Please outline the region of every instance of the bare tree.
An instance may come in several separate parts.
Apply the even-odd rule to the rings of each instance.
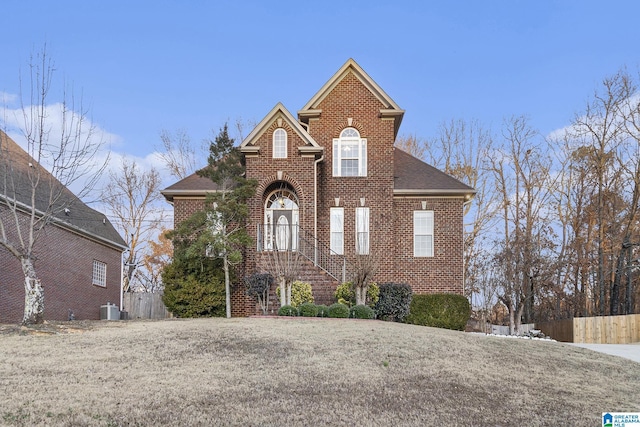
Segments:
[[[610,184],[614,181],[612,175],[618,172],[612,167],[624,130],[624,126],[619,114],[622,103],[631,95],[624,83],[624,76],[622,72],[603,81],[603,90],[595,92],[592,100],[588,102],[584,113],[575,116],[573,123],[574,137],[590,149],[584,151],[588,156],[596,180],[597,198],[596,206],[597,220],[597,276],[598,296],[597,305],[599,314],[604,316],[606,304],[606,286],[605,253],[606,229],[605,224],[606,194],[610,192]]]
[[[186,131],[183,128],[173,133],[167,130],[162,130],[160,136],[163,150],[158,153],[159,157],[163,162],[171,175],[175,178],[180,180],[185,178],[193,173],[199,168],[203,166],[202,159],[206,158],[205,144],[203,143],[199,148],[195,147]]]
[[[261,252],[264,265],[266,265],[267,270],[274,278],[277,284],[280,288],[280,302],[282,306],[291,304],[291,293],[293,282],[299,278],[302,262],[302,256],[300,251],[294,250],[288,247],[284,248],[277,248],[277,239],[274,239],[274,245],[272,250]]]
[[[395,146],[421,160],[426,160],[428,147],[426,141],[419,137],[415,134],[410,134],[408,135],[403,135],[398,137],[395,142]]]
[[[137,273],[142,269],[146,269],[145,258],[150,248],[148,243],[160,227],[164,214],[163,210],[157,209],[153,202],[160,201],[160,179],[159,174],[153,167],[147,171],[142,171],[135,161],[122,158],[119,169],[110,171],[108,183],[102,192],[102,197],[112,214],[116,219],[116,226],[123,235],[129,248],[124,262],[123,281],[123,291],[127,292],[138,286],[149,288],[139,280],[131,286]],[[138,275],[138,280],[145,276]]]
[[[534,296],[540,285],[545,256],[551,245],[547,205],[553,189],[550,171],[551,163],[548,157],[548,150],[542,143],[535,140],[537,133],[529,127],[526,119],[522,117],[513,117],[505,123],[504,136],[506,144],[504,151],[499,150],[495,152],[492,161],[492,169],[501,198],[503,233],[499,241],[500,249],[496,256],[497,266],[501,271],[503,284],[499,298],[509,310],[510,320],[510,334],[518,333],[522,316],[528,322],[533,321]]]
[[[20,261],[24,275],[25,301],[23,324],[43,323],[44,297],[44,286],[38,277],[34,263],[36,256],[36,243],[49,224],[58,220],[58,216],[92,191],[105,167],[108,159],[101,163],[96,162],[97,154],[103,144],[96,136],[82,104],[76,105],[73,96],[69,97],[64,90],[62,103],[49,105],[55,68],[44,47],[42,51],[31,57],[29,65],[29,80],[26,99],[24,93],[21,98],[22,130],[30,160],[20,159],[21,151],[4,133],[0,133],[0,167],[2,199],[0,203],[0,245]],[[74,196],[68,188],[72,185],[79,189]],[[57,117],[62,124],[53,124],[51,117]]]

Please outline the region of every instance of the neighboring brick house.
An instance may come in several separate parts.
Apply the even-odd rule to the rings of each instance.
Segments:
[[[22,234],[28,233],[27,220],[31,205],[31,185],[28,178],[37,169],[40,173],[40,182],[35,193],[36,212],[42,212],[49,203],[50,185],[59,188],[62,196],[56,204],[58,212],[40,233],[35,246],[35,269],[44,289],[44,320],[68,320],[70,309],[76,319],[100,319],[100,306],[109,303],[120,305],[121,289],[122,253],[128,247],[106,216],[89,207],[40,166],[21,148],[0,130],[0,171],[3,181],[0,185],[0,213],[10,241],[15,239],[17,231],[12,212],[7,206],[8,200],[17,199]],[[22,321],[25,301],[24,280],[20,261],[0,244],[0,323],[17,323]]]
[[[311,282],[316,302],[331,303],[333,291],[357,253],[369,255],[377,260],[376,282],[408,282],[416,293],[445,292],[463,294],[463,205],[473,197],[474,189],[393,146],[404,112],[364,71],[356,62],[349,59],[298,113],[297,119],[280,102],[273,108],[239,146],[246,159],[246,177],[258,179],[256,195],[249,201],[250,215],[247,227],[257,245],[247,251],[241,275],[268,270],[263,256],[275,249],[287,249],[304,253],[305,259],[300,279]],[[201,207],[206,191],[216,191],[212,181],[193,175],[165,189],[162,194],[174,205],[174,222],[179,223]],[[234,315],[254,314],[256,304],[244,296],[239,285],[234,291],[232,309]]]

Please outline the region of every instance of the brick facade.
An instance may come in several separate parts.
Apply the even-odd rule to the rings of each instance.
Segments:
[[[49,320],[68,320],[68,310],[72,310],[76,319],[100,319],[100,306],[109,303],[119,305],[121,284],[121,251],[89,239],[69,230],[50,224],[44,231],[36,244],[35,251],[36,256],[35,267],[44,289],[45,298],[44,319]],[[24,309],[24,278],[19,260],[12,255],[4,248],[0,248],[0,323],[18,323],[22,321]],[[93,259],[103,262],[107,265],[106,287],[92,285],[93,267]],[[9,214],[5,209],[0,212],[6,218]],[[13,221],[8,217],[8,225]]]
[[[369,251],[378,261],[379,267],[374,281],[409,283],[417,294],[441,292],[463,294],[463,203],[473,195],[473,189],[393,147],[403,112],[354,61],[349,60],[294,118],[280,103],[262,120],[241,145],[246,161],[246,177],[257,179],[259,183],[255,196],[249,201],[250,215],[247,227],[251,235],[257,239],[256,228],[265,221],[265,203],[274,188],[289,188],[298,199],[300,228],[312,233],[325,245],[330,245],[330,208],[336,206],[344,208],[344,257],[354,259],[356,251],[356,207],[369,207]],[[367,176],[333,177],[333,142],[347,127],[356,129],[367,142]],[[182,221],[199,208],[205,193],[212,190],[203,181],[198,184],[192,178],[168,188],[163,194],[174,204],[176,222]],[[434,256],[426,258],[413,257],[413,211],[423,209],[434,211]],[[237,287],[232,295],[233,315],[255,314],[257,305],[244,296],[241,287]],[[339,284],[336,279],[325,281],[314,275],[311,281],[316,297],[323,303],[331,303],[332,290]],[[265,270],[259,254],[254,247],[247,250],[245,262],[240,271],[245,275]],[[273,132],[279,128],[285,129],[288,138],[286,158],[273,158]],[[310,269],[305,267],[303,276],[312,278]]]

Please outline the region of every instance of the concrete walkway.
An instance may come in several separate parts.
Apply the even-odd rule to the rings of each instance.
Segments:
[[[617,356],[632,360],[636,362],[640,363],[640,343],[628,344],[594,344],[572,343],[568,343],[568,344],[584,348],[603,353]]]

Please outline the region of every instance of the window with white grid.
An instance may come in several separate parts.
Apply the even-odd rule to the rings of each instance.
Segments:
[[[361,138],[357,130],[353,128],[346,128],[341,133],[340,138],[333,140],[333,177],[359,176],[367,176],[367,139]]]
[[[434,211],[414,211],[414,257],[433,257],[434,249],[433,235],[434,233]]]
[[[93,260],[93,273],[92,284],[97,286],[106,287],[106,274],[107,264],[96,260]]]
[[[356,253],[360,255],[365,255],[369,254],[369,207],[357,207],[356,210]]]
[[[331,231],[330,242],[330,249],[335,253],[341,255],[344,253],[344,209],[341,207],[334,207],[330,209],[330,227]]]
[[[279,128],[274,131],[273,136],[273,158],[287,158],[287,134],[285,130],[281,128]]]

